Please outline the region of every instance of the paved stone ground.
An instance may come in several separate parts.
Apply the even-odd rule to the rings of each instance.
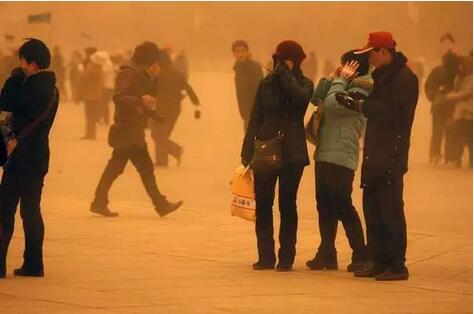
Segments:
[[[63,104],[52,134],[52,167],[46,183],[43,204],[46,227],[45,252],[46,278],[40,279],[8,278],[0,282],[0,313],[291,313],[472,313],[472,172],[441,167],[433,168],[425,166],[430,133],[429,107],[423,100],[420,104],[415,122],[410,172],[406,179],[405,201],[409,233],[408,264],[411,274],[410,281],[386,283],[354,278],[344,270],[350,259],[350,251],[341,227],[337,240],[340,271],[308,272],[303,263],[313,256],[319,240],[315,209],[312,165],[305,170],[298,201],[300,220],[295,271],[291,273],[255,272],[249,267],[256,259],[253,225],[229,215],[230,188],[229,183],[234,168],[238,165],[242,128],[236,109],[231,74],[200,73],[192,78],[204,106],[203,120],[192,121],[192,109],[187,100],[173,138],[186,146],[186,152],[182,166],[156,170],[160,188],[173,200],[184,199],[186,204],[179,212],[164,219],[157,217],[140,184],[139,177],[130,165],[114,186],[111,195],[111,206],[122,214],[118,219],[107,219],[89,214],[88,207],[96,184],[111,151],[106,144],[107,127],[102,126],[96,142],[79,141],[83,125],[83,108],[69,103]],[[8,257],[9,273],[22,262],[23,239],[20,217]],[[354,203],[361,214],[361,195],[357,175],[354,187]],[[219,82],[219,92],[209,91]]]

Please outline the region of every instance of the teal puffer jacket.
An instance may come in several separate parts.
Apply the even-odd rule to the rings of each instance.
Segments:
[[[356,91],[366,95],[370,93],[373,83],[372,79],[370,75],[365,75],[349,81],[342,78],[335,78],[332,83],[327,95],[324,100],[321,122],[318,137],[318,144],[314,156],[314,160],[322,162],[328,162],[356,170],[358,164],[359,154],[359,140],[365,127],[366,121],[365,117],[361,113],[347,109],[336,102],[335,94],[338,92],[344,92]]]

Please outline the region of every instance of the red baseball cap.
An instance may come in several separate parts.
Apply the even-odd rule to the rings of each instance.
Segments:
[[[375,33],[370,33],[369,36],[368,41],[365,47],[359,49],[355,52],[353,53],[358,54],[360,54],[368,52],[373,49],[376,48],[380,48],[393,49],[396,47],[396,43],[391,33],[389,32],[373,32]]]

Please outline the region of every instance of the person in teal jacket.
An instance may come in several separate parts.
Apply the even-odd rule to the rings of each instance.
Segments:
[[[335,94],[339,92],[351,92],[356,91],[367,96],[371,90],[372,80],[369,71],[369,64],[367,55],[361,54],[354,54],[352,49],[341,57],[341,64],[329,80],[324,81],[320,84],[331,84],[323,101],[316,101],[314,97],[312,102],[321,107],[322,115],[317,137],[316,150],[314,156],[315,162],[315,179],[317,207],[321,242],[315,257],[305,263],[311,270],[338,269],[337,254],[335,243],[338,221],[342,221],[352,251],[352,263],[346,268],[350,272],[358,271],[366,266],[368,258],[361,221],[358,214],[353,205],[351,196],[355,170],[357,169],[359,154],[359,142],[365,126],[366,120],[362,114],[343,107],[336,101]],[[358,64],[356,73],[348,65],[350,65]]]

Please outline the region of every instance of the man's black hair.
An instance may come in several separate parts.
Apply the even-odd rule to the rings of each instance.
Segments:
[[[353,54],[358,50],[350,50],[342,55],[341,60],[342,64],[353,61],[357,61],[359,64],[357,71],[359,73],[358,76],[362,76],[368,74],[369,70],[369,54],[367,53],[357,54]]]
[[[45,43],[40,40],[33,38],[27,38],[25,43],[20,47],[18,54],[19,58],[23,58],[29,63],[35,62],[37,66],[41,69],[46,69],[50,66],[51,60],[51,55],[49,50]]]
[[[233,52],[236,48],[241,47],[245,48],[248,52],[249,48],[248,43],[246,41],[242,40],[237,40],[233,42],[232,46],[232,50]]]
[[[148,67],[159,60],[160,56],[160,51],[158,47],[155,43],[147,41],[137,46],[134,51],[132,57],[132,61],[139,65]]]

